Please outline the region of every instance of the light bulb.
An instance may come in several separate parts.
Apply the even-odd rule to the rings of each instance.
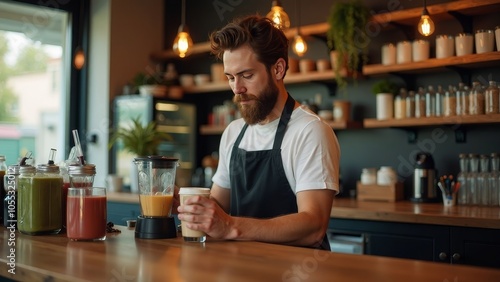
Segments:
[[[427,36],[431,35],[434,31],[435,27],[434,23],[430,17],[429,16],[427,9],[424,8],[422,15],[418,24],[418,29],[419,33],[425,36]]]
[[[80,48],[82,47],[77,47],[77,49],[75,53],[74,61],[74,65],[76,69],[80,70],[84,66],[85,60],[85,56],[83,50]]]
[[[276,27],[282,30],[288,29],[290,26],[290,20],[288,15],[284,10],[279,4],[277,1],[273,1],[273,5],[270,12],[265,16],[270,19],[274,22],[274,23]]]
[[[173,47],[173,51],[181,58],[183,58],[190,54],[192,49],[193,42],[189,34],[186,29],[182,24],[179,29],[179,32],[174,40]]]
[[[303,56],[307,51],[307,44],[303,38],[298,34],[294,37],[293,45],[292,43],[294,53],[298,55],[299,56]]]

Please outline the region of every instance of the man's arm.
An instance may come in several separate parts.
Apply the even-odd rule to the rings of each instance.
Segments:
[[[274,243],[304,246],[317,246],[321,243],[327,228],[335,191],[329,190],[310,190],[297,193],[298,213],[291,214],[268,219],[260,219],[229,216],[223,209],[229,208],[229,190],[218,187],[213,187],[212,200],[200,197],[195,197],[188,199],[185,205],[179,208],[179,218],[185,221],[189,228],[206,232],[210,237],[233,240],[251,240]],[[226,193],[225,197],[219,198]]]

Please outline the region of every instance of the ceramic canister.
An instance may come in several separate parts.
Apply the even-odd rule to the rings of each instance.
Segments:
[[[454,41],[454,37],[451,35],[438,35],[436,38],[436,58],[445,58],[452,57],[454,54],[454,48],[455,50]]]

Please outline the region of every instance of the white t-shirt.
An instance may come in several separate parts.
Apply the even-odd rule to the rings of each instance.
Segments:
[[[293,111],[285,133],[281,147],[281,153],[285,174],[294,193],[306,190],[323,189],[330,189],[339,192],[339,173],[340,151],[338,141],[331,127],[308,109],[302,106],[297,108]],[[218,167],[212,181],[220,187],[230,189],[230,177],[229,168],[233,145],[245,123],[241,118],[230,123],[223,133],[220,142]],[[268,150],[272,149],[276,131],[279,122],[279,118],[265,125],[249,125],[240,143],[239,148],[250,151]]]

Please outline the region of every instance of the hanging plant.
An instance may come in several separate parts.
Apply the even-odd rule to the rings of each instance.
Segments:
[[[335,50],[337,53],[335,72],[335,77],[339,86],[346,86],[346,81],[341,75],[340,71],[344,69],[356,79],[357,71],[367,62],[367,53],[369,40],[365,31],[370,15],[368,8],[358,0],[352,0],[345,2],[336,2],[332,5],[328,20],[330,27],[327,32],[327,43],[330,50]]]

